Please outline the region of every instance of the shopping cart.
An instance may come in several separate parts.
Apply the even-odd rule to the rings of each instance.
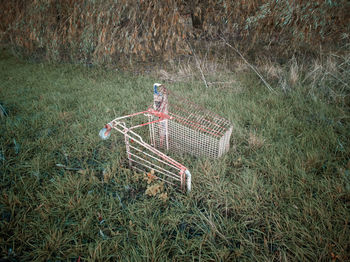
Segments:
[[[106,124],[99,134],[102,139],[109,139],[111,130],[114,129],[123,134],[124,138],[129,166],[138,172],[145,173],[153,178],[158,179],[178,187],[182,190],[191,191],[191,174],[188,168],[167,155],[166,153],[171,152],[179,154],[188,154],[196,156],[203,156],[211,158],[217,158],[221,156],[229,150],[229,142],[233,127],[229,121],[180,96],[170,91],[161,84],[156,83],[154,86],[154,100],[152,105],[145,111],[119,117]],[[148,131],[140,129],[144,127],[148,127]],[[139,129],[140,131],[136,134],[135,129]]]

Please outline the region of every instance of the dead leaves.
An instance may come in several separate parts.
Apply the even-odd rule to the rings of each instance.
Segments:
[[[166,202],[168,200],[168,196],[166,192],[162,192],[164,193],[160,193],[158,196],[158,198],[164,202]]]
[[[153,183],[156,182],[158,178],[154,175],[155,173],[156,172],[152,169],[151,171],[144,175],[144,180],[148,181],[147,182],[147,187],[145,193],[147,195],[151,197],[156,197],[164,202],[166,202],[168,198],[168,196],[166,192],[164,192],[164,182]]]
[[[162,192],[164,191],[164,183],[162,182],[163,183],[159,183],[147,186],[147,188],[145,192],[146,195],[153,197],[158,196],[156,197],[164,202],[166,202],[168,200],[168,196],[166,192]]]
[[[145,173],[144,180],[146,180],[148,185],[149,184],[150,184],[158,178],[154,175],[155,171],[152,169],[151,171],[146,174]]]
[[[164,190],[163,183],[158,183],[160,184],[155,184],[147,186],[147,188],[145,192],[146,195],[151,196],[156,196],[156,195]]]
[[[233,162],[233,166],[237,168],[242,167],[243,163],[242,165],[242,157],[239,157],[238,159]]]
[[[159,180],[157,176],[155,174],[155,169],[154,171],[153,169],[148,172],[142,174],[134,172],[133,177],[132,175],[132,180],[139,183],[143,181],[144,182],[146,182],[147,186],[146,185],[145,195],[149,196],[150,197],[155,197],[165,202],[168,200],[168,196],[166,192],[163,191],[165,191],[164,182],[160,182],[157,180]]]

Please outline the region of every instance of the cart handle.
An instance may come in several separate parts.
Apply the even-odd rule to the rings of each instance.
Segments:
[[[110,137],[111,133],[112,126],[110,124],[106,124],[105,127],[100,130],[99,135],[102,140],[106,140]]]

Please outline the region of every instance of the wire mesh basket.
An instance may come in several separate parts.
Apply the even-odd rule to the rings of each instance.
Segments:
[[[130,167],[139,172],[145,172],[152,178],[161,180],[187,191],[191,191],[191,174],[187,168],[183,165],[167,155],[166,152],[170,152],[215,158],[219,157],[229,150],[229,142],[233,127],[229,121],[206,109],[186,99],[171,92],[162,85],[156,83],[154,86],[154,100],[152,105],[145,111],[140,112],[116,118],[107,124],[100,132],[101,139],[108,139],[113,128],[124,135],[127,156]],[[141,130],[136,134],[135,129]],[[144,129],[148,126],[148,132]]]
[[[229,150],[229,142],[232,131],[232,125],[229,121],[206,109],[194,103],[171,92],[162,86],[159,91],[155,90],[154,100],[159,102],[155,102],[153,106],[156,111],[163,113],[170,117],[161,122],[155,122],[149,125],[150,129],[151,144],[156,148],[169,150],[178,153],[188,153],[195,156],[204,156],[212,158],[217,158],[221,156]],[[151,123],[158,117],[151,114],[149,117]]]

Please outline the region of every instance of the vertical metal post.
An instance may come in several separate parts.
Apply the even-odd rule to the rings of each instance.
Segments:
[[[150,142],[151,145],[154,146],[155,146],[154,137],[154,125],[153,123],[149,125]],[[148,121],[151,122],[152,120],[152,118],[149,114],[148,116]]]
[[[163,99],[163,114],[164,112],[167,116],[168,114],[168,102],[167,91],[166,89],[163,93],[164,98]],[[166,119],[165,122],[165,131],[166,147],[167,152],[169,149],[169,134],[168,129],[169,131],[168,126],[168,119]]]
[[[129,166],[131,169],[132,165],[131,156],[130,150],[129,137],[126,135],[128,131],[126,128],[124,131],[124,135],[126,148],[126,152],[128,156]]]

